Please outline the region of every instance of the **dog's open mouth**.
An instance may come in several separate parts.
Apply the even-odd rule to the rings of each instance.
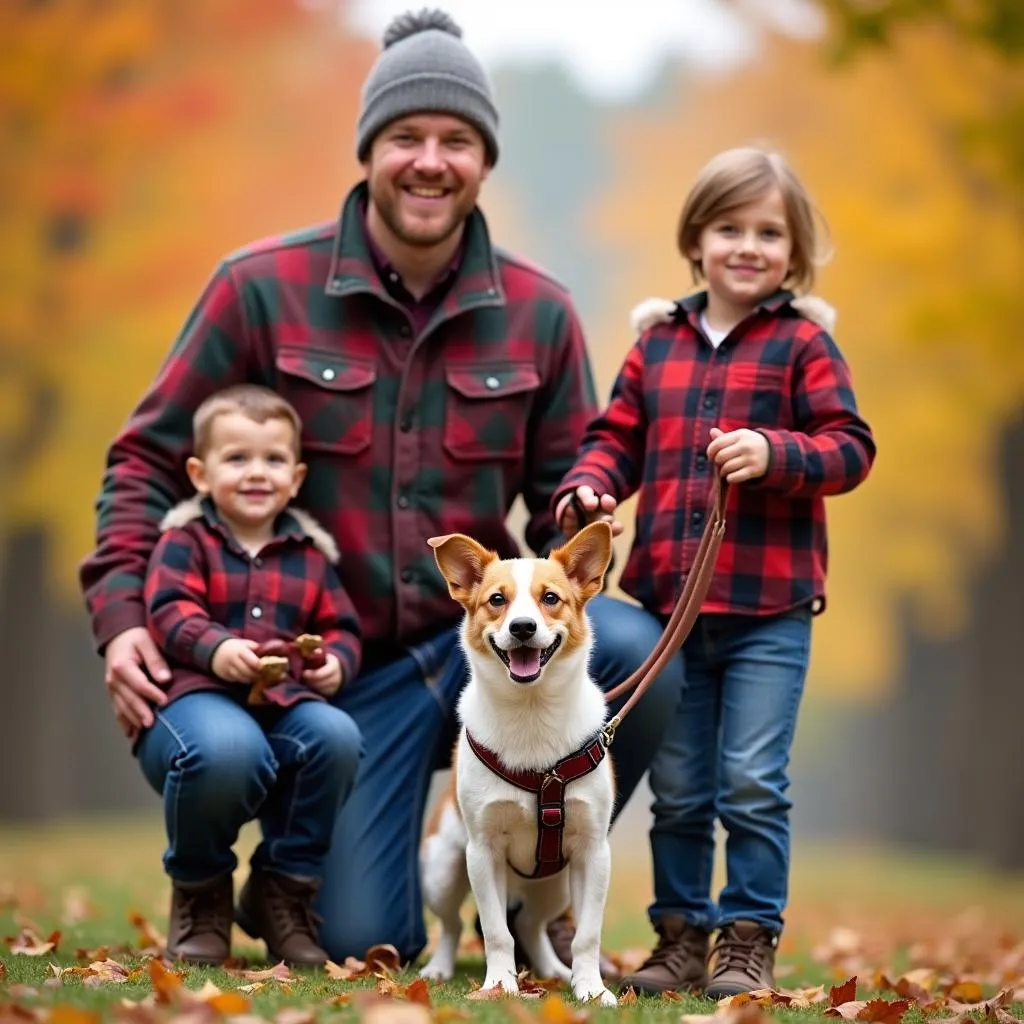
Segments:
[[[555,640],[546,648],[542,649],[524,645],[512,648],[507,651],[500,649],[492,636],[488,636],[489,641],[494,651],[507,668],[511,679],[518,683],[529,683],[535,681],[540,675],[543,668],[558,649],[562,641],[561,636],[556,636]]]

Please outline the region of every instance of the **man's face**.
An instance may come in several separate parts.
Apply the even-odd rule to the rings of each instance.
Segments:
[[[475,206],[481,184],[490,171],[482,135],[467,122],[447,114],[423,113],[400,118],[387,125],[376,137],[364,166],[369,188],[370,200],[384,226],[402,243],[419,248],[428,248],[442,243],[458,229]]]

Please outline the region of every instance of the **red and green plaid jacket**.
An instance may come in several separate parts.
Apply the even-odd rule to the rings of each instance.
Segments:
[[[568,491],[584,483],[623,502],[639,489],[634,542],[620,582],[623,589],[655,614],[671,614],[705,529],[711,469],[705,453],[713,426],[726,432],[745,427],[760,431],[770,443],[770,462],[765,477],[729,488],[726,531],[703,612],[769,615],[808,603],[820,611],[824,606],[827,553],[824,497],[850,491],[866,478],[876,453],[871,430],[858,413],[849,370],[830,334],[790,305],[791,294],[780,291],[744,321],[715,350],[701,332],[699,319],[707,300],[704,292],[678,302],[674,321],[647,329],[634,344],[614,385],[608,409],[590,424],[575,465],[559,486],[552,507]]]
[[[339,221],[252,245],[225,260],[217,269],[158,375],[110,450],[98,507],[97,548],[82,564],[81,579],[99,648],[122,630],[144,624],[143,578],[164,512],[191,492],[183,467],[191,445],[191,414],[210,392],[245,380],[273,387],[295,405],[303,421],[303,454],[310,471],[297,501],[325,527],[341,548],[340,577],[360,616],[366,648],[397,655],[396,643],[406,645],[458,621],[459,608],[450,598],[425,540],[434,535],[463,531],[506,556],[518,553],[505,518],[520,493],[529,513],[525,538],[532,549],[541,551],[559,536],[548,503],[575,458],[584,428],[597,410],[581,326],[566,291],[540,271],[491,246],[483,216],[475,210],[467,220],[464,250],[456,277],[429,323],[417,335],[404,308],[388,295],[372,264],[359,207],[367,191],[362,183],[346,199]]]
[[[361,647],[357,615],[335,572],[336,546],[321,528],[299,509],[286,510],[277,520],[274,538],[253,557],[244,550],[222,523],[211,501],[192,499],[172,509],[162,524],[164,529],[150,560],[144,593],[148,628],[168,661],[173,675],[166,692],[171,700],[195,690],[223,690],[241,700],[247,696],[248,687],[218,679],[210,670],[215,649],[228,638],[245,638],[261,643],[275,639],[290,641],[303,632],[322,635],[325,650],[339,657],[344,682],[352,681],[359,668]],[[285,707],[305,699],[324,699],[292,674],[263,692],[270,703]]]

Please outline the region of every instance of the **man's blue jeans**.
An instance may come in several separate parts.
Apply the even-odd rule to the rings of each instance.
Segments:
[[[790,852],[788,762],[808,665],[811,625],[811,611],[802,609],[776,616],[701,615],[683,647],[686,684],[672,723],[651,766],[650,783],[654,798],[651,836],[655,897],[650,913],[653,923],[666,914],[681,915],[688,923],[710,931],[739,919],[758,922],[774,933],[781,931],[787,898]],[[726,830],[727,883],[716,905],[710,895],[714,855],[714,824],[717,816]]]
[[[164,856],[165,869],[174,881],[199,882],[232,872],[238,862],[232,848],[244,823],[259,817],[263,837],[251,860],[255,866],[293,877],[320,878],[338,806],[350,793],[357,771],[362,742],[350,716],[323,701],[302,701],[287,709],[259,708],[252,712],[227,695],[206,691],[186,694],[156,713],[156,723],[142,735],[138,750],[139,764],[148,782],[163,798],[168,847]]]
[[[335,697],[336,703],[353,717],[364,738],[365,751],[355,788],[339,814],[325,871],[318,909],[323,918],[320,939],[331,958],[339,963],[347,955],[361,957],[371,945],[387,941],[396,946],[405,961],[414,959],[426,945],[418,861],[424,806],[446,724],[468,675],[455,628],[394,661],[364,673]],[[677,657],[663,671],[622,724],[611,749],[621,808],[645,771],[678,702],[682,681],[682,662]],[[599,594],[588,606],[596,641],[590,670],[605,691],[627,677],[645,658],[661,634],[661,622],[635,606]]]

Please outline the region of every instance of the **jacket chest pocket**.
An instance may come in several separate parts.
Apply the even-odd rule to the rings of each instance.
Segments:
[[[526,424],[534,396],[540,384],[539,374],[533,364],[503,364],[498,366],[446,367],[444,448],[451,457],[461,460],[519,459],[525,454]]]
[[[793,426],[792,404],[787,383],[787,369],[780,366],[768,366],[751,363],[740,363],[729,367],[722,416],[720,426],[724,431],[744,427],[786,428]]]
[[[368,448],[372,440],[373,385],[377,375],[376,366],[370,362],[354,361],[334,353],[299,348],[295,349],[281,348],[277,354],[278,392],[294,405],[303,423],[302,442],[304,450],[356,455]]]

